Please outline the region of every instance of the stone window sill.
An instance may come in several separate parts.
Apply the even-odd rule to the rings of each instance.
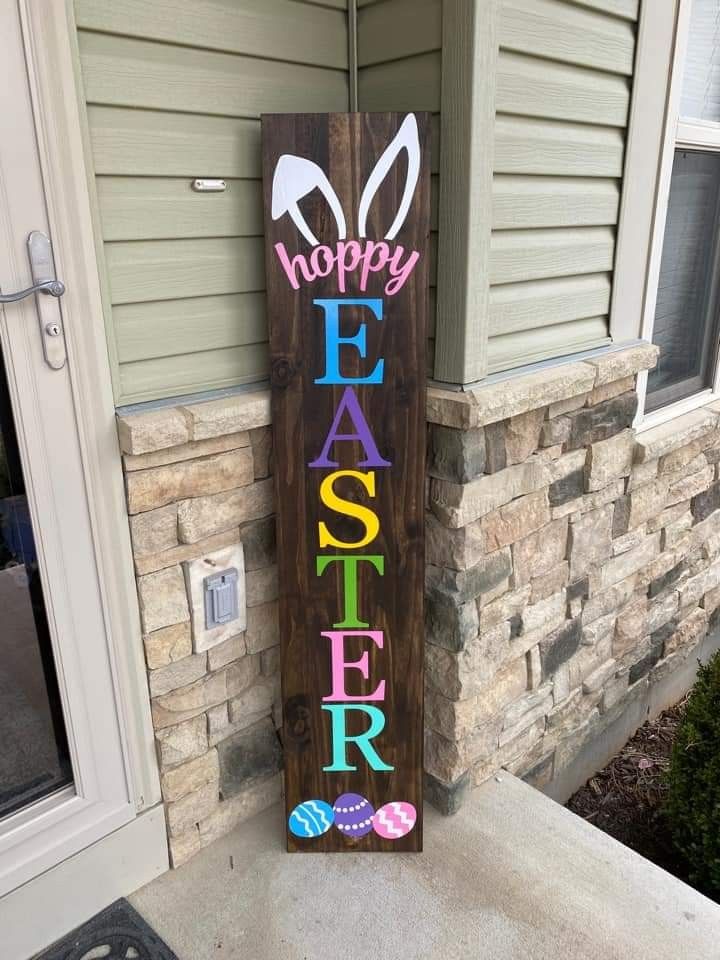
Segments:
[[[659,348],[649,343],[639,343],[624,349],[611,350],[596,356],[540,369],[533,372],[478,386],[463,392],[455,392],[435,387],[428,387],[428,421],[458,429],[472,429],[522,414],[541,407],[563,403],[586,394],[591,404],[602,402],[604,391],[612,384],[635,377],[638,372],[655,367]]]
[[[658,351],[653,344],[641,343],[589,357],[486,383],[464,391],[457,391],[430,385],[427,391],[427,418],[429,422],[464,430],[483,426],[545,406],[562,403],[586,395],[591,403],[601,402],[610,385],[631,378],[655,365]],[[140,455],[270,424],[270,391],[265,388],[197,402],[189,400],[173,405],[164,404],[145,411],[118,414],[118,431],[122,453],[128,455]]]
[[[635,425],[636,432],[640,434],[671,421],[674,422],[679,418],[698,410],[710,407],[714,409],[714,405],[720,403],[720,394],[709,388],[698,393],[644,415],[639,413]]]

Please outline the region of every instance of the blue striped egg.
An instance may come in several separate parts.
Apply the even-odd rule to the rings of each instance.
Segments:
[[[297,805],[291,813],[288,819],[289,830],[296,836],[303,838],[310,838],[322,835],[330,829],[334,821],[334,815],[332,807],[327,803],[321,800],[308,800]]]

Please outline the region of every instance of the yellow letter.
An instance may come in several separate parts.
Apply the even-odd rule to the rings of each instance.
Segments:
[[[373,511],[368,508],[343,499],[337,496],[332,488],[336,478],[345,476],[356,478],[365,488],[371,497],[375,497],[375,476],[374,472],[365,473],[352,470],[340,470],[332,473],[323,480],[320,487],[320,495],[322,503],[329,508],[337,512],[357,519],[365,526],[365,537],[355,542],[346,542],[339,540],[332,535],[323,521],[318,524],[319,532],[319,543],[321,548],[330,546],[348,549],[362,548],[374,540],[378,533],[380,528],[378,517]]]

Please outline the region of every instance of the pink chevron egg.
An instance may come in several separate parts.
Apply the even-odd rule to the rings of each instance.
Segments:
[[[414,828],[417,818],[416,808],[408,802],[392,801],[381,806],[374,815],[372,819],[373,830],[381,837],[389,840],[397,840],[407,835]]]

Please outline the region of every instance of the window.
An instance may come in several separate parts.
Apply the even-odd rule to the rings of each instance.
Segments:
[[[658,365],[648,376],[645,410],[649,411],[684,398],[712,385],[715,367],[713,344],[717,341],[715,291],[717,252],[716,248],[720,178],[720,154],[675,148],[653,325],[653,340],[660,348]]]
[[[679,404],[694,406],[713,395],[719,384],[718,365],[720,250],[720,0],[680,0],[675,58],[667,114],[667,133],[658,190],[655,230],[646,303],[644,334],[661,348],[657,368],[647,376],[644,393],[645,415]]]

